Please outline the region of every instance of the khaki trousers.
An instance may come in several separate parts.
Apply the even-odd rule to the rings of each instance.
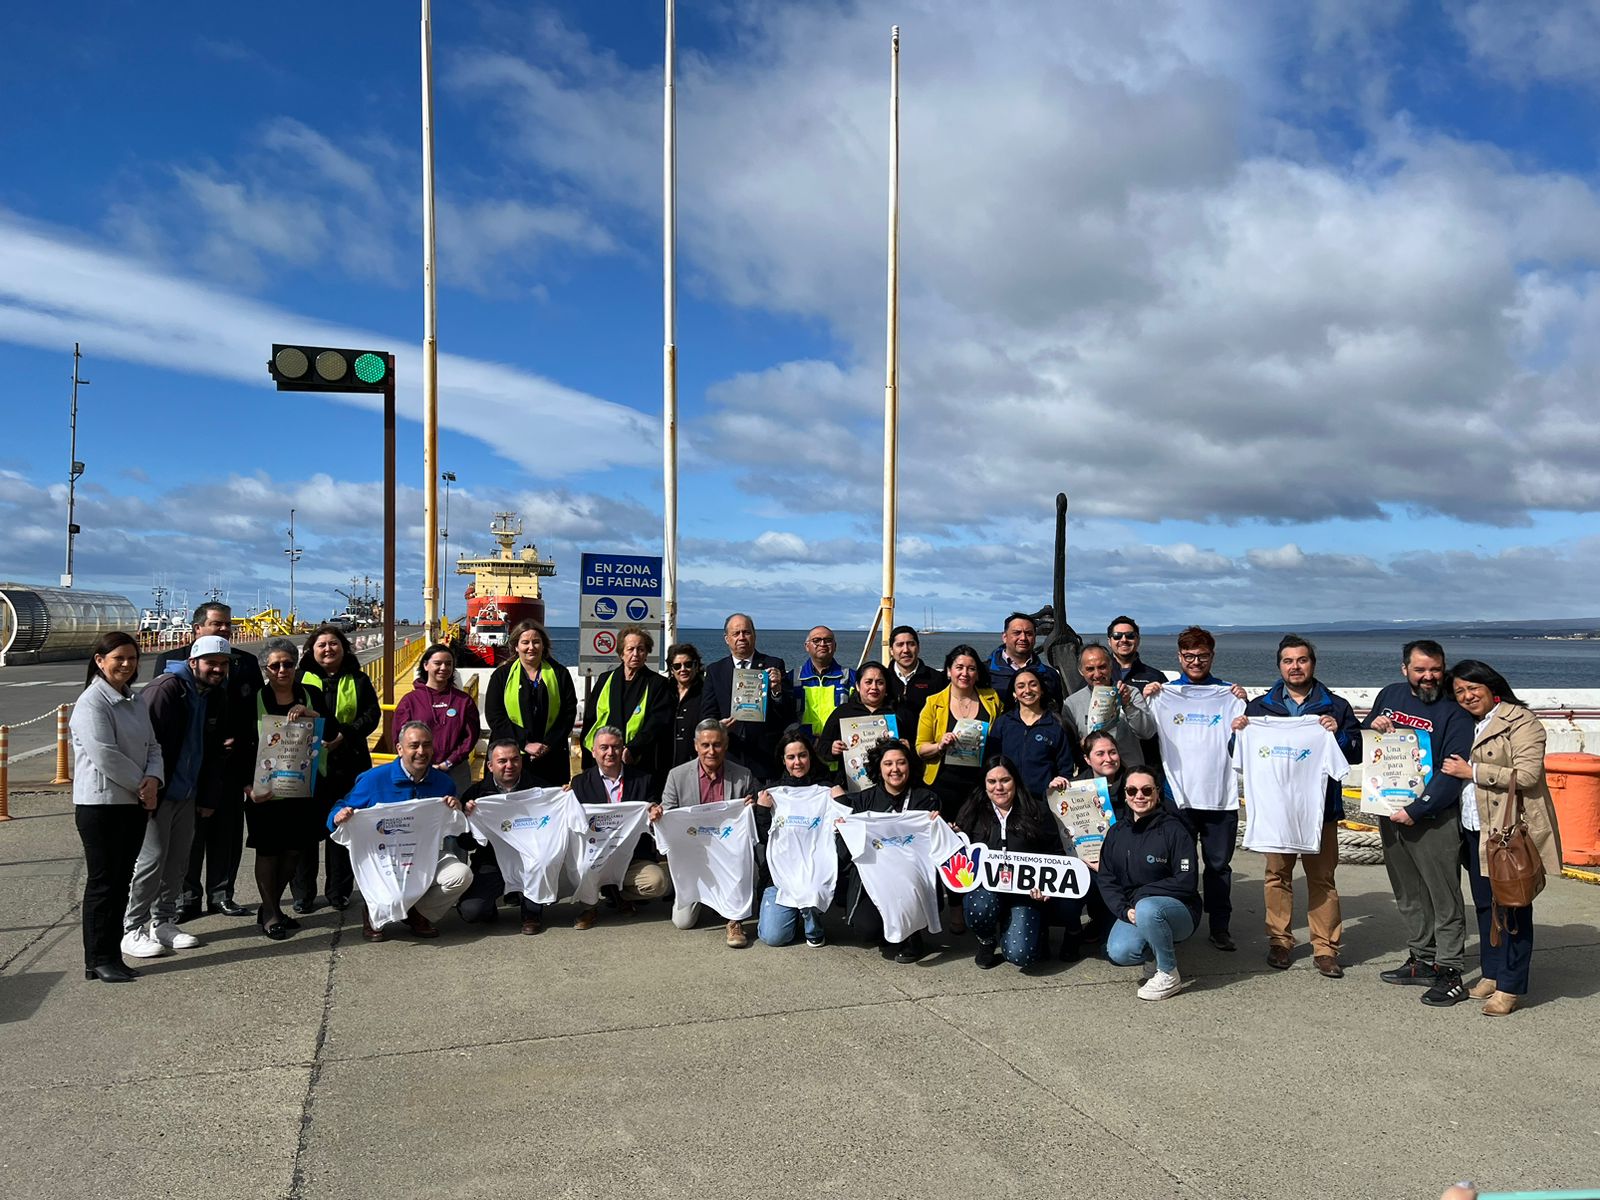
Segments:
[[[1294,915],[1293,872],[1297,860],[1301,863],[1306,878],[1308,897],[1308,922],[1314,955],[1337,956],[1342,938],[1342,917],[1339,897],[1335,885],[1335,870],[1338,862],[1337,823],[1324,822],[1320,850],[1313,854],[1266,853],[1264,886],[1267,936],[1271,945],[1292,949],[1295,944],[1292,928]]]

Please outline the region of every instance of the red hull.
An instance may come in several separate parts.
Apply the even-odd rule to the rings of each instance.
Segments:
[[[467,646],[488,664],[494,666],[515,657],[506,640],[511,629],[526,618],[544,623],[546,606],[541,598],[512,596],[473,596],[467,599]]]

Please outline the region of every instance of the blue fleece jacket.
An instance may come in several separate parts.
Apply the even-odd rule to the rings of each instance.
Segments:
[[[1363,727],[1371,727],[1373,720],[1381,716],[1389,716],[1398,730],[1410,730],[1430,740],[1433,769],[1422,796],[1404,809],[1414,821],[1455,814],[1458,810],[1462,780],[1444,773],[1441,765],[1450,755],[1470,758],[1474,727],[1473,718],[1451,698],[1442,695],[1433,704],[1426,704],[1414,694],[1409,683],[1402,681],[1387,685],[1375,699],[1370,713]]]
[[[398,759],[393,762],[370,769],[360,775],[344,800],[334,805],[327,819],[327,826],[331,832],[336,826],[334,817],[343,808],[363,809],[377,805],[433,798],[442,799],[456,794],[455,785],[448,774],[431,767],[421,782],[414,782]]]
[[[1351,707],[1344,699],[1333,694],[1318,681],[1313,680],[1311,689],[1304,704],[1293,712],[1285,684],[1281,681],[1263,695],[1248,701],[1245,716],[1291,716],[1295,715],[1332,716],[1338,728],[1335,733],[1336,742],[1350,764],[1357,764],[1361,761],[1362,744],[1359,725]],[[1325,802],[1324,821],[1338,821],[1345,815],[1341,781],[1328,780]]]

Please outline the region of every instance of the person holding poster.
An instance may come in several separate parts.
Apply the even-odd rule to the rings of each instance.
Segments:
[[[1376,697],[1364,726],[1382,734],[1405,728],[1428,743],[1428,761],[1434,765],[1417,800],[1379,822],[1385,868],[1408,934],[1408,958],[1404,963],[1379,975],[1383,982],[1424,987],[1423,1003],[1446,1008],[1469,997],[1461,978],[1465,951],[1465,914],[1461,888],[1460,807],[1461,778],[1439,769],[1450,756],[1469,759],[1473,740],[1473,719],[1445,689],[1446,656],[1442,647],[1431,639],[1407,642],[1402,651],[1402,681],[1388,685]]]
[[[724,639],[731,653],[706,667],[700,718],[719,721],[728,736],[727,755],[736,764],[753,773],[769,773],[781,733],[792,721],[793,708],[786,682],[785,660],[759,652],[756,647],[756,629],[749,615],[734,612],[724,622]],[[767,678],[766,712],[763,720],[740,720],[734,708],[735,671],[765,671]]]
[[[1144,740],[1156,737],[1156,724],[1141,689],[1127,682],[1113,680],[1113,659],[1107,648],[1097,643],[1088,643],[1079,651],[1078,670],[1088,686],[1072,693],[1066,699],[1063,720],[1082,739],[1096,731],[1103,730],[1115,737],[1121,762],[1129,767],[1145,763]]]
[[[1047,923],[1059,916],[1064,927],[1059,956],[1063,962],[1076,962],[1082,958],[1085,946],[1103,943],[1114,923],[1114,916],[1107,905],[1099,886],[1098,862],[1104,846],[1103,836],[1096,850],[1069,841],[1070,834],[1063,828],[1062,837],[1063,845],[1096,872],[1095,884],[1081,900],[1057,899],[1047,904]],[[1087,782],[1095,786],[1097,796],[1102,787],[1110,803],[1111,815],[1109,824],[1131,820],[1131,814],[1126,806],[1123,791],[1125,769],[1115,737],[1105,729],[1088,734],[1083,744],[1086,766],[1076,774],[1070,786],[1081,786]],[[1083,928],[1082,913],[1086,909],[1089,916],[1087,932]],[[1170,807],[1170,801],[1163,797],[1162,804]]]
[[[819,756],[837,762],[836,782],[852,791],[859,791],[870,785],[866,776],[866,759],[872,745],[883,737],[900,737],[898,716],[889,700],[889,673],[883,665],[869,660],[856,671],[856,692],[830,713],[822,729],[818,743],[822,750]]]
[[[417,938],[437,938],[440,932],[435,924],[472,883],[472,871],[443,847],[442,835],[466,828],[450,776],[432,767],[432,730],[422,722],[410,722],[398,731],[395,762],[370,769],[360,776],[339,805],[328,815],[327,826],[340,844],[353,849],[352,869],[363,895],[363,937],[370,942],[386,941],[385,925],[401,918]],[[375,806],[399,804],[422,800],[438,800],[455,818],[454,822],[434,814],[417,815],[422,829],[436,831],[418,839],[414,853],[422,857],[399,864],[405,871],[404,888],[398,890],[394,859],[381,839],[384,830],[351,832],[343,829],[358,812]],[[419,880],[427,883],[406,907]],[[437,865],[428,871],[429,860]]]
[[[1074,731],[1064,724],[1050,702],[1041,676],[1033,667],[1021,667],[1012,676],[1014,707],[1005,711],[995,720],[990,737],[991,751],[1015,762],[1030,796],[1043,797],[1051,789],[1065,784],[1079,766],[1079,740]]]
[[[527,618],[514,626],[507,639],[518,657],[495,668],[486,686],[484,710],[491,740],[512,739],[522,748],[530,772],[538,786],[560,786],[570,780],[571,771],[568,741],[576,719],[577,699],[570,672],[551,656],[549,634],[541,623]]]
[[[1131,820],[1114,823],[1102,848],[1097,880],[1101,892],[1117,919],[1107,938],[1107,956],[1115,964],[1129,966],[1154,961],[1154,967],[1137,992],[1140,999],[1159,1002],[1176,994],[1183,986],[1174,946],[1194,933],[1201,915],[1193,838],[1177,815],[1162,804],[1158,779],[1147,767],[1129,769],[1122,792]]]
[[[304,797],[276,797],[271,789],[254,788],[245,812],[248,833],[246,844],[255,851],[254,875],[260,897],[257,920],[264,935],[279,941],[301,927],[299,921],[283,913],[282,899],[303,854],[314,854],[322,833],[323,805],[314,796],[318,780],[314,760]],[[296,679],[298,651],[291,640],[276,636],[266,642],[262,663],[265,685],[256,695],[259,758],[270,760],[275,750],[258,727],[267,717],[283,718],[291,722],[310,721],[314,728],[317,715],[306,687]]]
[[[1016,763],[1000,754],[986,761],[982,786],[971,795],[960,814],[956,825],[975,843],[981,843],[989,849],[1056,855],[1064,853],[1054,820],[1025,786]],[[981,885],[961,897],[967,926],[977,935],[976,965],[981,969],[991,969],[1003,960],[1027,971],[1038,959],[1043,930],[1044,895],[1037,890],[1030,894],[992,892]]]
[[[1315,967],[1325,978],[1343,977],[1339,956],[1342,939],[1342,913],[1334,876],[1338,861],[1337,824],[1344,816],[1341,780],[1329,777],[1325,786],[1319,849],[1307,853],[1265,853],[1264,898],[1268,966],[1281,970],[1289,968],[1293,949],[1293,874],[1297,860],[1306,876],[1309,929]],[[1356,764],[1361,758],[1362,744],[1360,728],[1350,704],[1315,679],[1315,647],[1305,639],[1291,633],[1280,639],[1277,662],[1281,679],[1267,693],[1248,702],[1244,714],[1232,723],[1237,733],[1254,717],[1315,716],[1324,729],[1332,734],[1347,763]]]
[[[649,775],[625,765],[626,733],[614,726],[601,726],[591,731],[590,740],[596,765],[577,776],[570,785],[577,799],[586,806],[650,803],[654,790]],[[610,907],[627,914],[635,912],[635,902],[666,898],[671,892],[670,878],[659,864],[651,841],[641,837],[635,845],[619,886],[602,887],[601,892]],[[574,923],[576,930],[591,929],[598,921],[598,905],[590,904],[580,912]]]
[[[981,785],[983,749],[990,726],[1002,709],[1000,697],[989,685],[983,660],[972,646],[963,643],[953,648],[944,659],[948,686],[928,698],[919,719],[916,749],[924,765],[923,782],[939,796],[939,811],[947,822],[954,819],[972,792]],[[962,905],[952,896],[948,924],[952,934],[966,931]]]
[[[1231,862],[1237,841],[1239,822],[1237,780],[1229,761],[1232,719],[1242,714],[1248,696],[1242,687],[1218,678],[1210,671],[1215,655],[1215,638],[1204,628],[1192,625],[1179,634],[1177,642],[1181,676],[1173,685],[1150,683],[1143,689],[1156,721],[1167,785],[1183,819],[1198,841],[1203,865],[1204,907],[1209,919],[1211,944],[1221,951],[1237,950],[1231,934]]]

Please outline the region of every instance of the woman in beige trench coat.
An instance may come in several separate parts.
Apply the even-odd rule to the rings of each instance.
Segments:
[[[1533,941],[1532,906],[1501,910],[1503,922],[1499,946],[1492,945],[1493,895],[1484,867],[1490,831],[1504,828],[1511,819],[1508,803],[1512,778],[1522,803],[1524,821],[1549,877],[1559,877],[1562,868],[1559,837],[1544,767],[1546,733],[1543,724],[1513,692],[1503,676],[1483,662],[1462,659],[1449,672],[1455,698],[1476,720],[1470,762],[1452,754],[1441,767],[1446,773],[1464,780],[1461,796],[1462,860],[1468,872],[1479,928],[1482,977],[1468,994],[1484,1001],[1483,1013],[1494,1016],[1510,1015],[1527,992]]]

